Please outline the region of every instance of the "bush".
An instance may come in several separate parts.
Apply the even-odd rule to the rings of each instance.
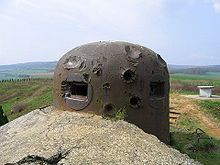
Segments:
[[[212,139],[203,139],[198,142],[196,140],[192,145],[192,146],[187,149],[189,149],[194,152],[207,152],[205,153],[213,152],[219,149],[218,148],[217,146]]]
[[[126,116],[127,116],[126,111],[126,109],[125,108],[121,108],[117,110],[115,110],[114,115],[115,120],[125,120]]]
[[[126,109],[124,108],[118,108],[120,109],[113,108],[110,112],[106,113],[103,113],[102,116],[103,118],[108,119],[115,121],[122,120],[126,120],[127,114]]]
[[[19,104],[15,104],[12,108],[11,113],[13,114],[18,113],[24,110],[25,110],[25,109],[27,106],[27,104],[23,103],[17,103]]]
[[[1,105],[0,106],[0,126],[4,125],[4,124],[8,123],[8,119],[4,114],[4,112]]]

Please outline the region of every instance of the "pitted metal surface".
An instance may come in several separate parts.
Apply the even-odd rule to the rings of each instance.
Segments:
[[[61,58],[56,67],[54,79],[54,98],[55,106],[61,109],[65,110],[85,112],[91,112],[97,114],[111,114],[115,110],[123,108],[126,110],[126,120],[138,126],[148,133],[152,133],[165,143],[169,143],[169,115],[168,111],[169,103],[169,76],[166,63],[161,57],[161,56],[149,49],[142,46],[124,42],[96,42],[80,46],[70,51]]]

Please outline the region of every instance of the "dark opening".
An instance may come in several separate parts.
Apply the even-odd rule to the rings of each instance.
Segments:
[[[113,109],[113,105],[112,104],[108,104],[104,106],[104,110],[107,112],[111,112]]]
[[[70,108],[76,110],[81,110],[88,106],[91,101],[92,97],[92,88],[91,84],[87,83],[83,81],[70,81],[66,80],[64,84],[63,82],[61,86],[62,93],[61,93],[63,98],[65,102],[68,106]]]
[[[130,104],[133,105],[137,105],[138,101],[139,100],[135,97],[132,97],[130,100]]]
[[[140,107],[141,102],[140,98],[136,96],[132,96],[130,99],[130,103],[133,108],[137,108]]]
[[[165,87],[164,89],[165,85],[165,82],[161,82],[160,81],[156,82],[151,82],[150,85],[150,96],[155,97],[163,97],[165,93]]]
[[[124,76],[123,74],[124,79],[128,81],[131,80],[133,72],[131,70],[127,70],[126,72],[125,70]]]
[[[135,73],[131,70],[127,70],[123,73],[122,78],[128,83],[133,82],[135,79]]]
[[[70,88],[70,91],[71,95],[87,96],[88,92],[88,84],[84,82],[69,82],[68,84]]]

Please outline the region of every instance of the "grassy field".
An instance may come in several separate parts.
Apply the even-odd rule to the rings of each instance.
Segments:
[[[0,70],[0,80],[8,80],[13,78],[14,79],[32,78],[52,78],[53,76],[53,72],[49,72],[48,70],[44,69],[38,69],[36,70]]]
[[[209,125],[213,126],[214,124],[220,131],[220,101],[206,100],[191,100],[184,102],[184,98],[180,96],[183,94],[198,94],[198,90],[197,86],[202,85],[211,85],[215,86],[214,90],[214,94],[220,95],[220,73],[214,72],[210,72],[204,75],[178,74],[173,74],[170,76],[171,90],[171,102],[178,98],[175,104],[184,104],[178,108],[181,112],[181,115],[178,119],[174,127],[171,127],[171,146],[177,149],[183,153],[188,154],[192,158],[206,165],[211,165],[220,164],[220,141],[218,135],[215,131],[211,130],[212,129]],[[200,128],[206,132],[206,134],[198,130],[198,135],[196,132],[196,128]]]
[[[203,134],[199,137],[194,131],[188,131],[190,130],[185,131],[173,130],[171,138],[171,145],[182,153],[189,155],[192,158],[196,160],[205,165],[215,165],[220,164],[220,140],[216,140],[215,138],[212,138],[205,134]]]
[[[200,106],[202,111],[203,111],[207,114],[208,114],[211,119],[220,124],[220,101],[202,100],[203,101],[198,101],[199,106]]]
[[[181,111],[181,114],[175,125],[171,127],[171,146],[177,149],[181,152],[187,154],[192,158],[197,160],[206,165],[220,164],[220,141],[215,132],[211,131],[207,123],[211,120],[212,125],[219,126],[220,129],[220,101],[202,100],[201,101],[185,99],[180,95],[185,94],[198,94],[197,85],[214,85],[216,90],[215,93],[220,95],[220,78],[218,74],[210,73],[202,76],[200,75],[193,75],[175,74],[170,76],[171,84],[171,108]],[[52,79],[33,79],[29,81],[13,82],[6,82],[0,83],[0,105],[2,105],[5,113],[10,121],[16,118],[42,106],[52,104]],[[195,134],[196,128],[200,128],[207,133],[200,132]],[[20,110],[22,111],[17,113],[12,113],[12,111],[17,111]],[[173,105],[177,105],[177,107],[173,107]]]
[[[37,108],[41,106],[47,105],[52,103],[52,80],[50,79],[33,79],[29,81],[11,82],[6,82],[0,83],[0,105],[2,105],[5,113],[10,121]],[[12,110],[17,112],[18,111],[22,111],[17,113],[12,113]]]
[[[170,104],[172,111],[174,110],[177,112],[181,113],[177,120],[175,124],[170,127],[171,135],[171,146],[177,149],[182,153],[184,153],[188,155],[192,158],[200,162],[205,165],[213,165],[220,164],[220,105],[220,101],[206,100],[200,100],[200,101],[182,97],[183,92],[171,92],[170,97],[171,104]]]
[[[197,86],[202,85],[211,85],[215,87],[213,93],[213,94],[217,94],[220,95],[220,73],[214,72],[210,72],[204,75],[200,75],[182,74],[172,74],[170,77],[171,87],[171,91],[177,91],[183,94],[198,94],[198,90]]]

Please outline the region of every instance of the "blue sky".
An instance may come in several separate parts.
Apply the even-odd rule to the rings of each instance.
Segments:
[[[220,0],[107,0],[26,0],[0,0],[0,65],[24,62],[39,61],[50,61],[57,60],[68,51],[79,45],[89,42],[104,40],[109,40],[113,41],[118,40],[126,41],[140,44],[153,50],[160,54],[170,64],[207,65],[220,64]]]

